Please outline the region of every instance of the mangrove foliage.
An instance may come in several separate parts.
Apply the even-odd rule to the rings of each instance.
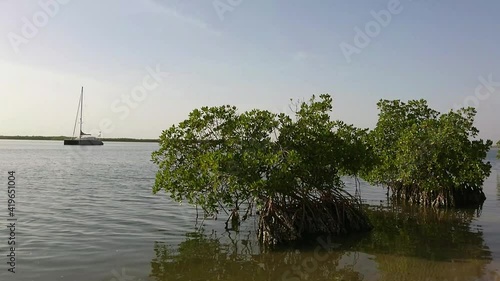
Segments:
[[[500,140],[499,140],[496,145],[497,147],[498,148],[499,148],[497,155],[497,159],[498,157],[500,160]]]
[[[309,235],[326,234],[345,234],[350,232],[370,230],[371,226],[361,207],[360,201],[345,191],[341,175],[356,175],[362,170],[367,168],[365,159],[368,155],[366,141],[367,130],[361,130],[340,121],[331,120],[332,98],[328,95],[322,95],[318,98],[314,96],[307,102],[295,103],[296,109],[293,116],[255,109],[239,114],[235,106],[206,107],[192,111],[186,120],[165,130],[160,137],[160,148],[152,154],[152,161],[159,166],[153,192],[166,191],[175,201],[191,203],[201,208],[205,217],[217,217],[221,211],[227,215],[226,228],[236,229],[240,221],[245,220],[256,211],[259,215],[258,226],[258,238],[264,245],[275,245],[303,239]]]
[[[368,230],[372,227],[360,204],[360,198],[347,193],[344,188],[343,176],[361,177],[373,184],[388,186],[394,200],[426,206],[445,207],[479,206],[486,199],[481,186],[491,170],[491,164],[483,161],[493,142],[478,139],[478,129],[474,126],[475,108],[466,108],[442,114],[430,108],[425,100],[412,100],[408,102],[382,100],[377,104],[380,111],[376,127],[371,132],[330,118],[333,107],[331,96],[324,94],[304,102],[292,103],[293,114],[276,113],[255,109],[240,113],[235,106],[203,107],[192,111],[187,119],[165,130],[160,137],[159,149],[152,154],[152,161],[159,167],[153,189],[154,193],[164,190],[176,201],[194,205],[202,211],[203,219],[223,215],[226,219],[226,230],[238,230],[239,223],[258,213],[258,238],[264,245],[277,245],[319,234],[337,235]]]
[[[490,140],[478,139],[478,129],[473,125],[476,112],[474,108],[466,108],[442,114],[430,108],[425,100],[413,100],[406,103],[396,100],[382,100],[378,103],[379,117],[376,127],[368,134],[368,141],[375,155],[375,166],[363,177],[372,183],[384,185],[391,189],[393,198],[397,200],[429,206],[444,207],[460,207],[481,205],[485,199],[482,187],[485,178],[489,176],[492,164],[483,161],[492,144]]]

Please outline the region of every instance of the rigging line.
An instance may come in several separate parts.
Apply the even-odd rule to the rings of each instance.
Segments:
[[[77,109],[77,113],[76,114],[74,128],[72,136],[74,137],[75,135],[76,126],[78,119],[79,110],[80,108],[81,99],[80,97]]]
[[[82,135],[83,131],[82,133],[83,121],[83,87],[82,85],[81,92],[81,98],[80,107],[81,105],[80,112],[80,140]]]

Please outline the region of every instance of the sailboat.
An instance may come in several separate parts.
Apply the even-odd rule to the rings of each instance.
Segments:
[[[83,132],[82,130],[83,120],[83,88],[82,86],[80,98],[78,106],[77,114],[75,119],[75,123],[73,133],[73,138],[64,140],[64,145],[103,145],[103,142],[99,139]],[[75,136],[75,132],[78,119],[79,116],[80,118],[80,131],[79,136]]]

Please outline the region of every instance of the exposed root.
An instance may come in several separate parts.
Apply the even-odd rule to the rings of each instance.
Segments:
[[[262,210],[259,222],[258,232],[258,236],[261,243],[267,245],[277,245],[289,242],[303,239],[309,236],[325,234],[330,235],[337,235],[370,230],[372,227],[367,217],[361,208],[361,204],[353,197],[339,190],[314,196],[309,194],[300,198],[287,196],[276,196],[267,200]]]
[[[444,188],[437,190],[427,191],[429,190],[424,190],[415,185],[404,185],[397,183],[389,186],[392,192],[392,200],[413,204],[417,204],[425,206],[438,207],[478,207],[482,205],[486,198],[484,192],[480,189],[469,189],[465,188],[457,189],[448,189]]]

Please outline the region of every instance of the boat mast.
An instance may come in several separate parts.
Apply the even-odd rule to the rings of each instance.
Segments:
[[[81,92],[81,97],[80,104],[81,108],[80,109],[80,132],[79,137],[80,135],[79,139],[81,140],[82,130],[82,124],[83,120],[82,122],[83,116],[82,118],[83,112],[83,87],[82,85]]]

